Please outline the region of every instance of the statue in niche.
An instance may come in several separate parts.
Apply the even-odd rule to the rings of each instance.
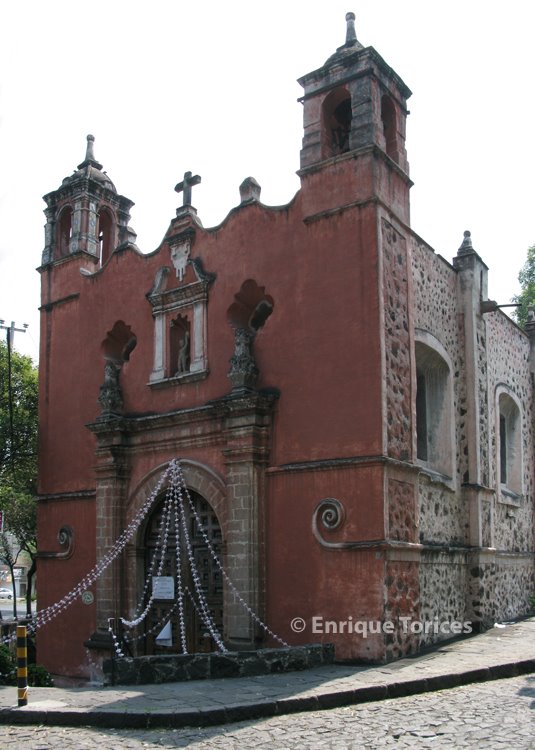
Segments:
[[[190,324],[188,318],[182,315],[178,315],[175,319],[171,320],[170,325],[170,376],[175,377],[190,372],[190,355],[191,345]]]
[[[178,366],[177,375],[185,373],[189,371],[190,342],[190,336],[188,331],[186,330],[179,349],[178,360]]]
[[[101,406],[102,410],[100,419],[110,418],[115,414],[121,413],[123,408],[123,400],[119,380],[122,363],[108,358],[105,363],[104,374],[104,381],[100,388],[100,392],[98,400]]]
[[[256,333],[249,329],[243,328],[236,328],[234,332],[235,338],[235,348],[234,353],[230,360],[231,367],[228,376],[231,381],[234,390],[239,389],[252,390],[255,386],[258,379],[259,371],[256,365],[252,351],[252,346]]]

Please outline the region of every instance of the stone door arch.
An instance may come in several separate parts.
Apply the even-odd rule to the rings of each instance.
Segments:
[[[194,461],[182,459],[180,463],[187,488],[202,513],[210,515],[209,525],[212,526],[221,562],[225,566],[225,543],[228,524],[225,485],[219,476],[207,466]],[[147,558],[159,508],[165,493],[166,483],[161,489],[138,532],[136,538],[126,549],[126,565],[125,586],[128,618],[133,618],[142,597],[147,571]],[[130,496],[126,514],[126,525],[131,521],[156,490],[169,465],[167,461],[144,476]],[[227,599],[227,590],[223,591],[211,566],[207,564],[207,554],[206,545],[201,545],[197,538],[194,553],[202,564],[211,581],[208,586],[215,609],[214,615],[223,638],[225,627],[223,620],[224,605]],[[201,641],[194,644],[195,636],[202,629],[198,616],[190,614],[189,630],[191,643],[187,646],[209,650],[212,646],[211,639],[202,637]],[[143,640],[138,643],[135,654],[153,653],[155,633],[147,639],[147,652]],[[177,650],[177,630],[173,628],[173,650]],[[212,597],[217,590],[221,590],[219,602]],[[158,622],[152,617],[151,624],[146,626],[148,630]],[[164,613],[160,605],[160,615]]]

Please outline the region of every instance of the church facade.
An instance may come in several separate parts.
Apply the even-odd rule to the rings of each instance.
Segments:
[[[59,602],[108,551],[152,496],[171,459],[179,457],[192,500],[229,576],[250,608],[287,643],[334,642],[339,660],[387,661],[459,633],[459,627],[477,629],[526,614],[534,591],[533,376],[535,365],[535,321],[522,331],[487,296],[487,268],[467,231],[451,263],[440,256],[410,228],[409,195],[411,184],[405,144],[408,87],[373,48],[360,45],[348,13],[346,42],[321,67],[302,78],[304,122],[299,192],[287,206],[272,208],[261,203],[259,183],[248,177],[240,187],[240,201],[219,227],[204,229],[191,200],[199,176],[186,173],[177,188],[182,201],[158,250],[142,255],[128,224],[132,202],[119,194],[95,157],[92,136],[88,136],[86,158],[58,189],[46,195],[46,243],[40,269],[42,281],[40,375],[39,610]],[[121,555],[60,614],[37,631],[38,660],[57,674],[88,676],[110,646],[109,620],[135,615],[162,511],[158,497]],[[193,549],[209,604],[225,642],[236,649],[275,644],[236,601],[199,537]],[[196,612],[187,612],[189,651],[212,648]],[[140,642],[138,653],[153,653],[159,648],[150,636]],[[380,623],[364,635],[353,628],[355,622]],[[165,601],[154,618],[165,617]]]

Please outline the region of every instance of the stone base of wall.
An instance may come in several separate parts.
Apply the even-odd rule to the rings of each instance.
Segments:
[[[253,676],[303,670],[334,662],[334,646],[330,644],[312,644],[299,647],[218,653],[177,654],[106,659],[103,664],[104,685],[124,685],[155,684],[193,680]]]

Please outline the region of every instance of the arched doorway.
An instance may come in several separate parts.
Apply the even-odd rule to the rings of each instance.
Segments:
[[[177,596],[176,552],[177,548],[173,511],[168,526],[168,536],[161,575],[174,578],[175,600],[155,599],[145,622],[145,654],[182,652],[181,642]],[[193,557],[203,593],[213,621],[219,633],[223,634],[223,584],[221,572],[215,562],[192,512],[185,503],[186,520]],[[185,592],[184,603],[187,649],[189,653],[217,650],[215,645],[195,605],[193,577],[185,546],[184,531],[180,529],[181,569],[182,584]],[[144,554],[145,580],[153,574],[158,567],[162,554],[158,541],[164,510],[165,496],[161,495],[147,521],[144,537]],[[190,490],[190,495],[203,530],[218,558],[221,559],[222,535],[218,518],[210,504],[199,494]],[[157,644],[156,637],[170,618],[172,633],[172,646],[163,647]],[[151,594],[147,590],[146,601]]]

